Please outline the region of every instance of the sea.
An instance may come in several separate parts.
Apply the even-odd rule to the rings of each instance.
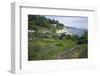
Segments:
[[[83,32],[88,32],[88,29],[82,29],[71,27],[66,27],[66,28],[70,34],[71,33],[73,35],[78,35],[80,37],[85,33]]]

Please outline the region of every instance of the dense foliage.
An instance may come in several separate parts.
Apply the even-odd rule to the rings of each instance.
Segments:
[[[39,29],[43,28],[47,29],[51,30],[49,29],[55,29],[53,30],[60,29],[61,29],[65,26],[62,24],[58,22],[60,21],[54,20],[49,19],[44,16],[36,15],[28,15],[28,29],[31,30],[39,31]],[[58,26],[56,27],[53,25],[51,24],[56,24]]]

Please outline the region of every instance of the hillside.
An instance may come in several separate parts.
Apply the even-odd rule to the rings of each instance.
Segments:
[[[28,30],[34,30],[35,32],[39,32],[40,31],[41,32],[45,30],[46,32],[48,30],[54,32],[59,29],[63,29],[64,25],[58,21],[53,19],[49,19],[44,16],[36,15],[28,15]]]
[[[87,32],[83,32],[85,33],[80,37],[77,35],[72,35],[68,33],[68,29],[75,29],[73,28],[68,28],[63,25],[63,24],[56,20],[47,18],[45,16],[35,15],[28,15],[28,58],[29,62],[31,60],[43,60],[60,59],[68,59],[83,58],[87,58],[88,56],[88,48],[87,46],[88,42],[87,44],[88,39]],[[75,32],[74,30],[73,32]]]

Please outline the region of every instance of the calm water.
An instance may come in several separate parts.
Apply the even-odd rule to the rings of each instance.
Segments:
[[[78,35],[79,37],[83,35],[85,31],[88,31],[86,29],[82,29],[72,28],[67,28],[68,31],[74,35]]]

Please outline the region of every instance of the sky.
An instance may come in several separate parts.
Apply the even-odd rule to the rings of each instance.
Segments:
[[[88,17],[74,16],[44,16],[47,18],[57,20],[61,23],[65,25],[63,26],[76,27],[74,28],[84,29],[88,29]]]

